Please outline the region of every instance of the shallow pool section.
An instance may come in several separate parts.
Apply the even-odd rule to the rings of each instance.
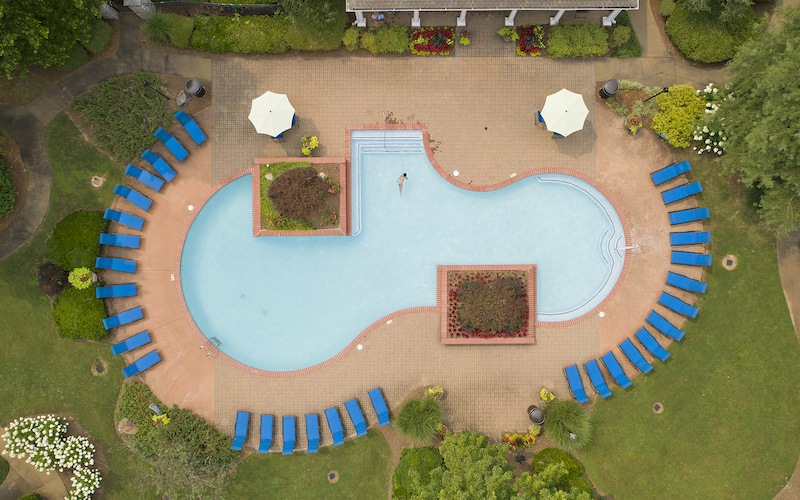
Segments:
[[[187,307],[199,329],[227,355],[246,365],[269,371],[294,371],[312,366],[335,356],[369,325],[384,316],[403,308],[436,305],[436,266],[440,264],[536,264],[538,321],[559,322],[577,318],[597,307],[615,286],[623,267],[625,239],[622,225],[610,202],[593,186],[572,176],[547,174],[525,178],[500,190],[480,193],[454,187],[436,172],[425,155],[420,131],[354,131],[352,137],[353,216],[357,235],[338,237],[251,237],[251,177],[246,174],[223,187],[201,208],[188,233],[182,253],[180,279]],[[405,172],[408,176],[400,195],[396,179]]]

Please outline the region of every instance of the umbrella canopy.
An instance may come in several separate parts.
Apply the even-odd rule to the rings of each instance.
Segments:
[[[581,94],[574,93],[566,89],[561,90],[548,96],[542,109],[541,114],[549,131],[565,136],[582,129],[586,118],[588,115],[588,109]]]
[[[259,97],[252,100],[251,110],[248,118],[254,126],[258,133],[266,134],[271,136],[276,137],[291,127],[295,113],[295,109],[291,104],[285,94],[279,94],[268,91]]]

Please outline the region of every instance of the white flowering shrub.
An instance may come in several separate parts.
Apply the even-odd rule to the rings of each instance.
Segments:
[[[99,487],[101,480],[100,472],[90,467],[94,465],[94,445],[85,436],[66,436],[68,425],[66,419],[52,415],[40,415],[32,417],[22,417],[13,421],[6,427],[2,437],[5,442],[5,449],[2,453],[14,458],[26,458],[26,462],[32,465],[39,471],[49,473],[56,470],[73,469],[73,475],[71,479],[73,486],[69,499],[89,499],[94,491]]]
[[[693,138],[695,142],[693,149],[698,155],[707,154],[711,154],[721,156],[724,152],[724,148],[727,137],[724,131],[722,119],[718,119],[715,115],[719,108],[720,103],[724,102],[726,98],[726,92],[710,82],[703,90],[696,90],[697,94],[705,100],[705,113],[697,125],[693,134]]]

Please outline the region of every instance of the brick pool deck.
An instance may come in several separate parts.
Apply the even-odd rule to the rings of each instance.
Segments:
[[[695,199],[664,207],[659,192],[679,182],[656,189],[647,173],[673,161],[666,146],[651,134],[628,135],[620,118],[595,100],[594,64],[515,57],[512,52],[447,58],[311,56],[214,60],[213,105],[195,115],[211,140],[200,148],[190,146],[191,156],[181,164],[156,147],[177,169],[180,175],[160,193],[147,192],[155,202],[149,213],[142,214],[120,199],[115,204],[147,218],[141,250],[107,249],[107,254],[138,260],[140,297],[110,301],[111,314],[140,303],[147,318],[113,333],[122,339],[147,327],[164,360],[141,376],[166,403],[187,407],[213,422],[221,431],[232,434],[236,410],[302,416],[358,397],[370,426],[376,422],[366,392],[380,386],[392,410],[419,387],[440,384],[448,391],[443,403],[448,426],[456,430],[467,427],[498,439],[503,431],[522,431],[530,425],[525,408],[538,400],[538,390],[545,385],[562,398],[570,397],[562,367],[596,358],[636,331],[656,303],[670,265],[667,212],[695,205]],[[627,277],[603,307],[604,316],[557,328],[538,325],[535,345],[489,346],[445,346],[440,343],[440,316],[431,303],[379,319],[358,340],[364,348],[345,351],[325,367],[292,377],[263,377],[217,359],[207,342],[200,341],[183,315],[177,291],[180,250],[189,219],[217,182],[252,167],[254,157],[298,156],[301,134],[320,136],[319,156],[344,156],[348,124],[425,123],[430,133],[432,151],[444,171],[460,170],[459,179],[478,185],[498,183],[531,169],[570,169],[599,183],[615,200],[629,226],[631,242],[643,248],[629,251]],[[558,141],[532,119],[548,94],[564,87],[583,94],[590,112],[585,130]],[[288,93],[298,113],[299,125],[286,133],[283,143],[256,134],[247,118],[250,100],[267,90]],[[299,417],[297,449],[305,447],[304,421]],[[676,271],[699,279],[702,270],[682,267]],[[130,277],[107,272],[109,282],[128,282]],[[255,445],[259,429],[253,424],[247,445]],[[659,312],[680,326],[682,319],[659,308]],[[323,422],[322,444],[330,443],[331,436]],[[278,448],[282,434],[276,425],[273,450]],[[355,432],[343,412],[346,436]],[[677,297],[691,301],[691,295],[676,292]],[[680,230],[700,228],[701,224],[689,224]],[[189,145],[179,129],[175,135]]]

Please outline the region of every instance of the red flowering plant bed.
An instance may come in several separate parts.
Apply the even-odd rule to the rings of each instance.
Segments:
[[[545,39],[544,27],[540,25],[525,25],[519,28],[519,36],[516,49],[518,55],[523,56],[530,56],[535,57],[541,54],[541,50],[545,48],[544,38]]]
[[[533,343],[533,324],[535,320],[535,267],[530,265],[517,266],[439,266],[439,306],[442,311],[442,342],[448,344],[470,344]]]
[[[447,27],[434,27],[418,29],[411,33],[409,46],[412,53],[416,55],[426,56],[433,55],[451,55],[454,44],[454,29]]]

